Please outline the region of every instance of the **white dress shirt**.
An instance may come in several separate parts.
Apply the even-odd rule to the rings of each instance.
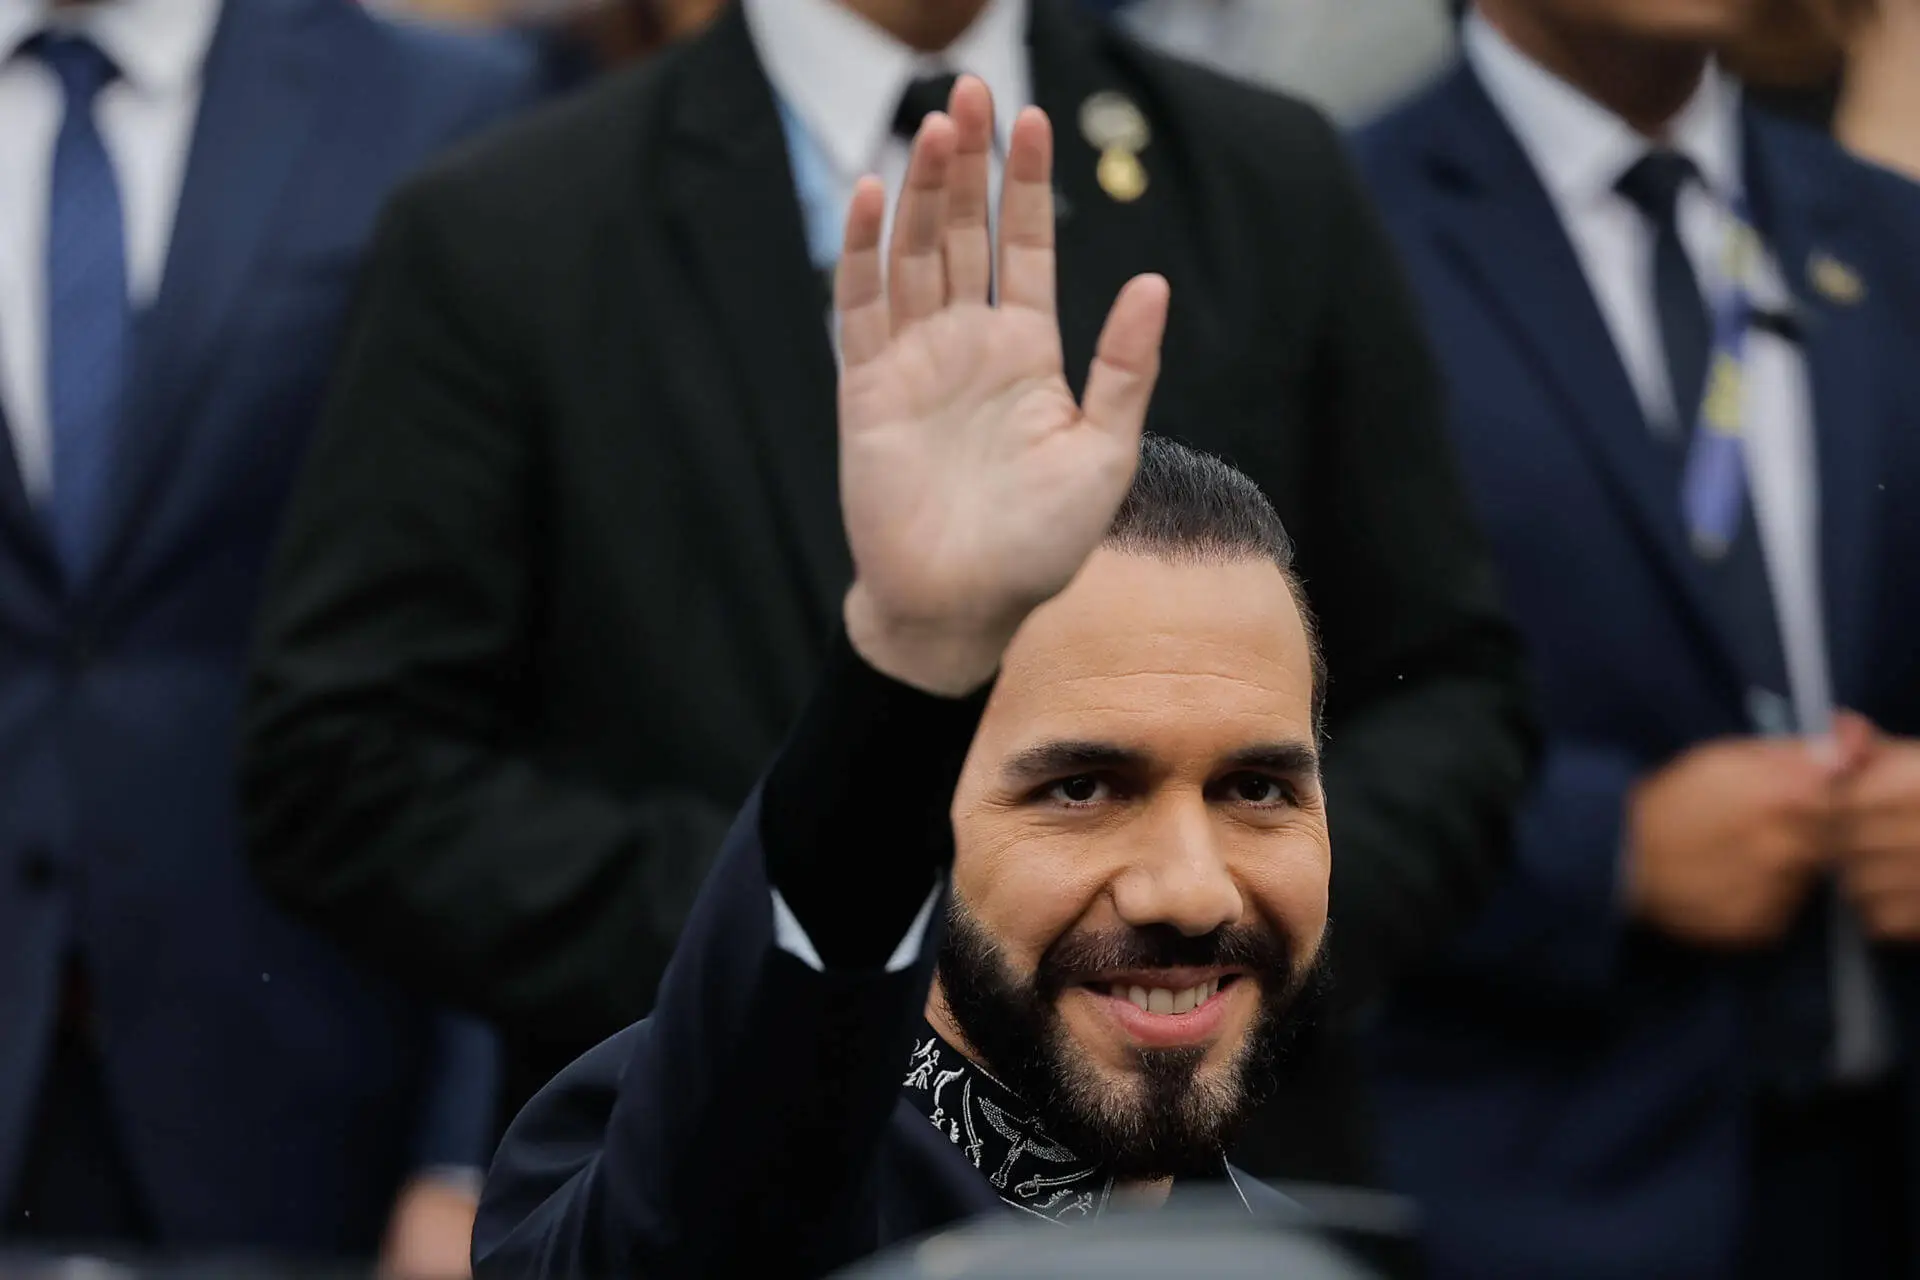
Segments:
[[[1032,102],[1027,44],[1028,0],[990,0],[965,32],[939,55],[917,52],[835,0],[741,0],[751,38],[776,95],[806,136],[794,159],[814,262],[825,268],[837,257],[845,215],[856,182],[871,173],[886,184],[888,213],[881,244],[890,233],[893,208],[905,178],[910,147],[892,135],[892,124],[904,90],[917,77],[945,72],[974,74],[984,81],[994,97],[996,145],[992,166],[992,209],[997,210],[1001,166],[1018,110]]]
[[[50,491],[52,458],[46,387],[46,251],[53,150],[66,106],[59,79],[37,58],[20,52],[27,40],[45,30],[73,31],[89,37],[122,73],[97,96],[95,117],[117,177],[125,229],[130,303],[137,311],[151,304],[159,292],[200,97],[200,75],[219,15],[222,0],[109,0],[55,9],[47,0],[0,0],[0,198],[0,394],[22,480],[30,496],[39,499]]]
[[[1476,11],[1466,18],[1463,53],[1530,159],[1564,225],[1649,423],[1661,433],[1677,430],[1652,284],[1655,233],[1641,209],[1615,189],[1616,182],[1656,143],[1528,57]],[[1819,555],[1819,499],[1814,409],[1804,354],[1794,342],[1756,329],[1747,335],[1747,388],[1742,435],[1751,501],[1772,591],[1788,674],[1793,718],[1800,732],[1818,745],[1831,731],[1832,710]],[[1658,143],[1691,158],[1702,178],[1682,191],[1677,214],[1681,238],[1707,296],[1718,297],[1728,284],[1724,271],[1732,207],[1744,195],[1741,107],[1737,85],[1715,67]],[[1843,1075],[1870,1074],[1885,1046],[1870,999],[1870,975],[1856,925],[1849,912],[1836,930],[1836,1053]],[[1746,286],[1756,307],[1764,311],[1791,311],[1793,298],[1776,261],[1766,254]],[[1755,732],[1778,732],[1757,709]]]

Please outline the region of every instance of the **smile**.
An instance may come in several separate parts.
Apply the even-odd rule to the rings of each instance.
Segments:
[[[1237,972],[1172,970],[1100,976],[1081,987],[1100,1013],[1117,1025],[1124,1038],[1144,1047],[1165,1048],[1195,1046],[1216,1037],[1231,1005],[1254,985],[1240,981],[1245,976]]]
[[[1139,1009],[1156,1015],[1187,1014],[1216,995],[1221,980],[1216,979],[1176,991],[1163,987],[1145,987],[1140,985],[1116,983],[1111,985],[1109,993],[1112,998],[1129,1000]]]

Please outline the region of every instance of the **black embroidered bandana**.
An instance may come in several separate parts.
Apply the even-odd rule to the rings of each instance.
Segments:
[[[1076,1155],[1049,1135],[1037,1115],[1010,1088],[972,1062],[923,1023],[903,1081],[903,1090],[923,1115],[963,1153],[1009,1207],[1058,1224],[1095,1218],[1108,1208],[1116,1179],[1094,1162]],[[1237,1193],[1242,1206],[1253,1211],[1231,1167],[1222,1158],[1216,1175]],[[1174,1200],[1184,1184],[1176,1180]]]
[[[1059,1223],[1095,1217],[1108,1205],[1114,1179],[1092,1162],[1080,1158],[1050,1137],[1032,1110],[1012,1090],[974,1064],[928,1028],[922,1028],[902,1086],[909,1097],[934,1126],[955,1144],[1009,1206]]]

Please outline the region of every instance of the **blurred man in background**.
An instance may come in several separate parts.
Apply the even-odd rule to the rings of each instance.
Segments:
[[[871,170],[899,189],[912,133],[963,70],[985,79],[995,98],[993,181],[1017,110],[1037,102],[1061,125],[1055,138],[1061,323],[1071,377],[1080,377],[1118,284],[1152,269],[1176,289],[1155,420],[1254,475],[1288,523],[1334,667],[1327,776],[1336,845],[1334,966],[1354,999],[1426,956],[1471,909],[1498,868],[1529,751],[1517,652],[1443,442],[1433,371],[1395,265],[1329,127],[1302,106],[1141,51],[1059,0],[745,0],[699,37],[549,112],[412,187],[389,212],[366,301],[270,592],[247,725],[246,796],[259,868],[285,902],[376,965],[497,1016],[515,1037],[523,1098],[574,1057],[647,1012],[687,911],[735,810],[789,728],[824,661],[850,571],[835,501],[835,352],[826,292],[855,180]],[[1364,1177],[1347,1069],[1330,1038],[1242,1154],[1252,1171]]]
[[[448,1018],[372,979],[266,904],[240,857],[233,800],[232,733],[257,581],[330,364],[364,238],[387,189],[431,151],[501,115],[526,88],[515,60],[464,41],[395,30],[336,0],[124,0],[59,5],[0,0],[0,960],[0,1240],[9,1244],[371,1257],[385,1238],[387,1264],[406,1273],[459,1274],[497,1085],[496,1048],[484,1028]]]
[[[1361,123],[1440,73],[1450,63],[1454,50],[1454,19],[1445,0],[1078,0],[1082,5],[1115,18],[1132,34],[1159,49],[1267,87],[1300,95],[1343,124]]]
[[[1423,1198],[1438,1277],[1904,1277],[1918,1274],[1914,1035],[1920,1006],[1920,610],[1911,579],[1920,557],[1920,192],[1846,157],[1828,139],[1750,109],[1710,54],[1748,19],[1745,0],[1478,0],[1458,72],[1363,136],[1362,158],[1411,265],[1452,382],[1455,435],[1539,669],[1549,736],[1541,784],[1521,820],[1514,868],[1488,912],[1450,956],[1397,998],[1382,1044],[1383,1141],[1397,1182]]]

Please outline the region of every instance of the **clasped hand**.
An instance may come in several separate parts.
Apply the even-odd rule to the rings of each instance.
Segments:
[[[1837,716],[1830,747],[1779,739],[1730,739],[1696,747],[1638,785],[1629,802],[1628,898],[1637,915],[1676,937],[1702,945],[1736,948],[1763,945],[1782,935],[1817,879],[1832,874],[1871,938],[1886,943],[1920,942],[1920,741],[1886,735],[1864,718],[1850,711]]]
[[[997,259],[988,214],[993,107],[984,83],[964,76],[953,89],[949,112],[929,115],[916,138],[883,270],[880,242],[886,201],[879,181],[864,178],[851,199],[835,290],[843,365],[839,397],[841,500],[856,577],[844,609],[850,640],[870,665],[930,693],[962,695],[990,680],[1012,635],[1030,611],[1063,589],[1103,537],[1134,475],[1169,302],[1168,285],[1158,276],[1136,277],[1122,290],[1106,321],[1080,404],[1066,383],[1056,309],[1050,126],[1044,113],[1029,106],[1015,120],[1003,174]]]

